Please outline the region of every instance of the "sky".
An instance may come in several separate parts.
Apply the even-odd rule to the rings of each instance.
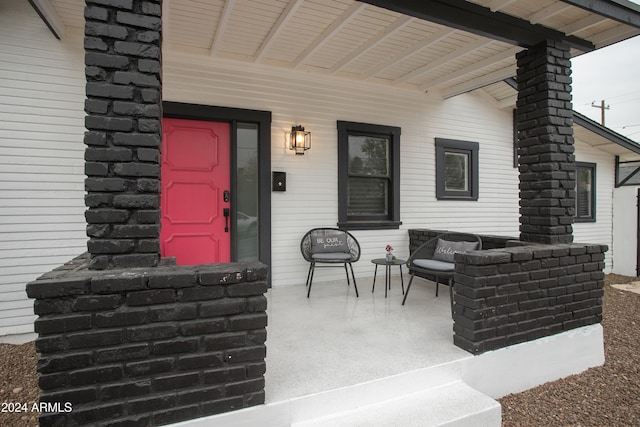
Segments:
[[[592,107],[592,103],[600,107],[602,99],[609,108],[605,110],[605,126],[635,141],[640,143],[640,35],[631,39],[576,57],[572,59],[572,78],[573,106],[574,110],[600,123],[601,119],[601,108]],[[640,0],[632,2],[640,4]]]

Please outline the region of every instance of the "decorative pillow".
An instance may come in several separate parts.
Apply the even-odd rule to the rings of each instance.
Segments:
[[[454,242],[438,239],[435,251],[434,252],[433,259],[436,260],[454,263],[454,254],[458,252],[463,252],[476,250],[478,247],[478,242]]]
[[[349,247],[347,241],[347,236],[345,232],[334,230],[325,230],[312,233],[311,236],[311,253],[349,253]]]

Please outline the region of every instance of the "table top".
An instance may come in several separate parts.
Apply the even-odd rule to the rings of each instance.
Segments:
[[[401,265],[406,263],[406,260],[398,258],[394,259],[391,261],[387,261],[386,258],[377,258],[371,260],[372,263],[382,265]]]

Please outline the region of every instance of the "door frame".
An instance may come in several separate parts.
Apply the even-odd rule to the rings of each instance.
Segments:
[[[222,122],[228,122],[230,126],[231,172],[231,184],[232,200],[236,200],[237,179],[234,172],[237,168],[236,150],[237,146],[236,133],[238,122],[258,124],[258,197],[259,211],[258,222],[259,258],[260,262],[267,265],[271,272],[271,116],[271,112],[266,111],[204,105],[167,101],[162,102],[163,111],[162,118],[170,118]],[[236,261],[237,251],[236,235],[232,235],[231,244],[231,254],[232,262]],[[232,202],[231,217],[232,224],[236,225],[237,217],[237,212]],[[269,273],[268,280],[270,285],[271,277]]]

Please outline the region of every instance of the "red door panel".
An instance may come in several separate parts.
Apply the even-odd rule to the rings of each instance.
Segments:
[[[225,191],[230,190],[230,127],[228,123],[211,122],[165,118],[163,122],[162,163],[161,167],[162,179],[161,208],[162,206],[161,252],[162,256],[175,256],[178,265],[193,265],[209,263],[230,262],[230,236],[224,211],[229,208],[229,202],[224,200]]]

